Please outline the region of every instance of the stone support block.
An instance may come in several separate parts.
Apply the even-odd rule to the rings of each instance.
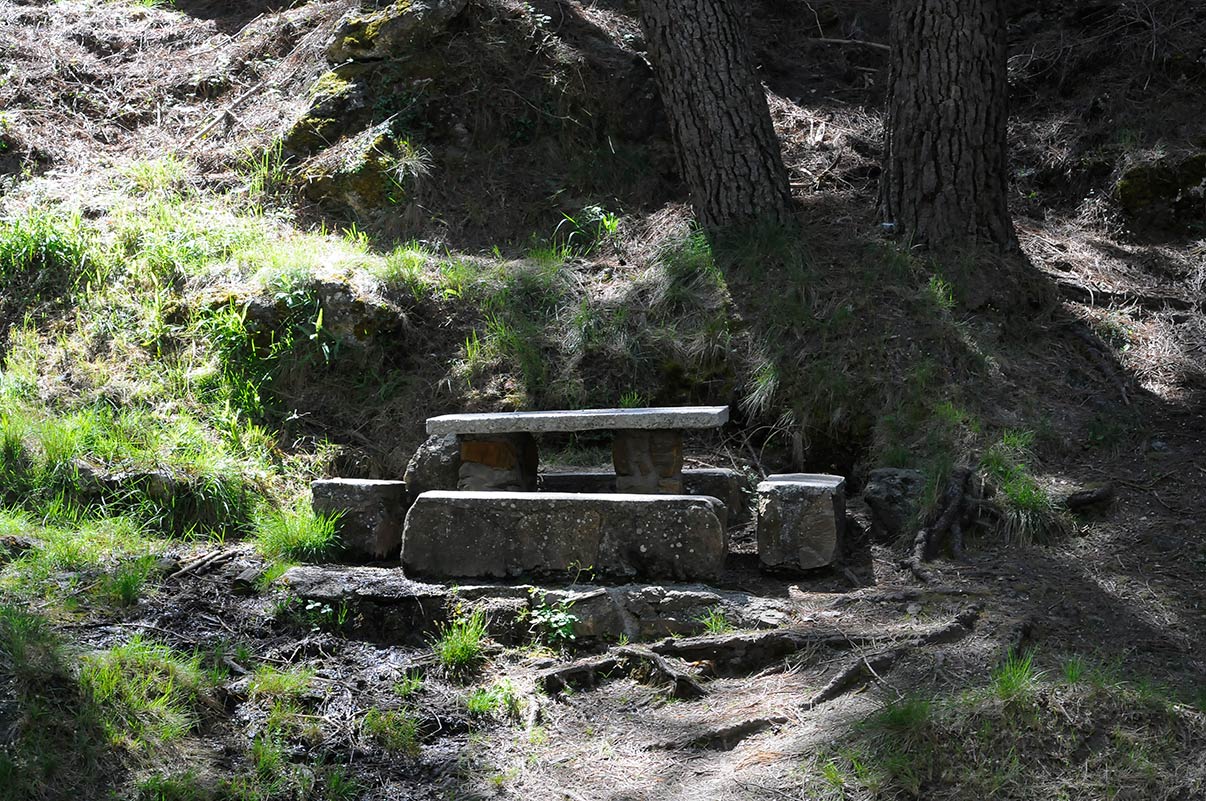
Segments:
[[[312,481],[312,507],[316,513],[340,514],[337,526],[343,556],[348,561],[365,561],[389,559],[397,555],[401,541],[407,496],[405,482],[338,478]]]
[[[683,490],[683,439],[681,430],[621,430],[615,432],[613,438],[613,462],[616,474],[616,490],[622,493],[644,493],[681,494]]]
[[[497,435],[460,437],[460,464],[457,489],[471,491],[507,491],[534,492],[537,486],[538,450],[534,437],[530,434],[516,433]]]

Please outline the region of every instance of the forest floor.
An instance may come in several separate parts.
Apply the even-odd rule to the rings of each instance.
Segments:
[[[880,4],[756,4],[750,21],[807,234],[807,278],[760,293],[739,273],[724,280],[683,226],[684,209],[624,3],[477,1],[434,51],[447,60],[363,79],[405,84],[418,104],[372,110],[410,126],[425,176],[374,212],[334,182],[341,205],[307,193],[323,153],[284,158],[275,143],[314,108],[324,48],[351,2],[269,3],[0,0],[0,256],[3,367],[0,390],[0,799],[407,798],[960,798],[1192,799],[1206,795],[1206,219],[1200,196],[1187,191],[1134,216],[1120,206],[1117,186],[1134,166],[1188,164],[1206,145],[1200,106],[1206,72],[1185,2],[1093,4],[1065,12],[1019,9],[1012,19],[1014,217],[1041,296],[1025,309],[996,309],[957,273],[899,254],[878,237],[874,203],[885,58],[874,48],[816,43],[811,37],[884,40]],[[343,606],[298,598],[279,577],[292,563],[308,561],[307,481],[332,474],[399,478],[430,414],[469,408],[706,401],[733,403],[738,424],[688,445],[697,460],[750,471],[804,468],[848,474],[855,497],[873,466],[919,467],[934,482],[958,462],[992,479],[984,454],[1009,451],[1011,478],[1047,498],[1110,483],[1112,502],[1071,522],[1073,534],[1045,544],[1015,542],[990,525],[971,536],[963,559],[936,558],[926,584],[902,566],[907,543],[861,542],[839,568],[793,578],[762,576],[738,553],[716,589],[782,610],[776,626],[809,640],[790,656],[722,664],[767,627],[733,630],[738,612],[675,621],[722,656],[674,663],[701,682],[704,698],[677,699],[661,676],[638,672],[557,696],[537,688],[541,675],[620,644],[567,641],[536,625],[530,637],[485,636],[471,671],[440,664],[424,634],[399,643],[349,633]],[[776,353],[761,322],[804,309],[807,333]],[[553,462],[594,461],[598,442],[567,442]],[[624,135],[586,144],[585,108]],[[610,233],[573,222],[586,207],[603,209]],[[692,636],[629,644],[672,649]],[[135,482],[107,495],[87,481]],[[416,169],[392,144],[390,168]]]

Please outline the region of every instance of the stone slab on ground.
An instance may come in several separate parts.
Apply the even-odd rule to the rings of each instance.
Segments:
[[[574,619],[574,632],[578,640],[614,641],[624,636],[635,642],[675,635],[697,635],[705,632],[704,616],[720,614],[734,629],[766,629],[784,625],[792,620],[792,604],[787,599],[758,597],[741,591],[719,589],[700,584],[628,584],[613,586],[540,587],[528,584],[457,584],[425,583],[406,578],[399,569],[364,566],[309,565],[290,568],[281,579],[298,599],[335,610],[347,609],[344,633],[379,642],[422,642],[442,624],[455,606],[485,610],[491,637],[517,642],[530,636],[530,615],[517,615],[517,607],[528,611],[563,604]]]
[[[775,571],[802,571],[823,567],[832,563],[839,554],[845,523],[845,479],[839,476],[819,474],[781,474],[770,476],[756,487],[757,544],[760,563],[764,569]]]
[[[733,470],[721,468],[694,468],[682,470],[684,494],[715,497],[725,503],[728,511],[728,526],[741,525],[751,518],[751,505],[748,500],[747,488],[752,489],[742,475]],[[539,487],[542,492],[564,492],[607,493],[616,492],[616,474],[610,471],[561,471],[541,473]]]
[[[730,409],[726,406],[708,407],[664,407],[633,409],[600,409],[524,412],[453,414],[427,419],[427,433],[431,435],[572,432],[592,430],[676,430],[718,428],[728,422]]]
[[[726,549],[723,503],[703,496],[660,495],[429,491],[416,499],[406,519],[402,551],[403,566],[409,575],[447,578],[573,575],[588,567],[597,576],[695,580],[716,579],[723,571]]]
[[[343,556],[350,561],[382,560],[394,557],[399,551],[407,502],[406,484],[401,481],[335,478],[312,481],[312,506],[316,513],[340,514],[337,526]]]

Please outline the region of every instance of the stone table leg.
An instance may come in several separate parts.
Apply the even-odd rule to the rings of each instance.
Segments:
[[[683,494],[683,432],[676,430],[618,430],[613,434],[613,459],[616,475],[616,491],[622,493],[663,494]]]
[[[484,436],[460,436],[460,464],[457,488],[461,490],[494,491],[535,491],[537,487],[538,461],[538,450],[534,437],[527,433],[516,433]]]

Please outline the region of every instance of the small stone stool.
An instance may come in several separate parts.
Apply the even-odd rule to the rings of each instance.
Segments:
[[[831,564],[838,554],[844,533],[845,513],[845,479],[839,476],[816,474],[782,474],[770,476],[756,488],[757,545],[760,563],[764,570],[796,572],[822,567]]]
[[[337,528],[344,557],[348,561],[365,561],[386,559],[396,556],[400,549],[403,527],[407,506],[407,490],[404,482],[338,478],[312,481],[312,507],[316,513],[340,513]]]

